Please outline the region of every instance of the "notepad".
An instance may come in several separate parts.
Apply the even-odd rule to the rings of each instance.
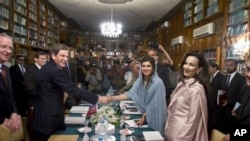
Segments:
[[[88,113],[89,109],[89,106],[74,106],[70,109],[70,113]]]
[[[161,135],[159,131],[144,131],[142,132],[144,137],[146,141],[164,141],[164,139]]]
[[[65,124],[79,124],[83,125],[85,123],[86,117],[86,116],[82,117],[65,117]]]

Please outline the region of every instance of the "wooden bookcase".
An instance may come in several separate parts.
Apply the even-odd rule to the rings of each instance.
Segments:
[[[230,0],[227,5],[224,13],[225,17],[224,18],[226,22],[226,25],[224,35],[224,36],[223,56],[222,60],[233,59],[238,61],[238,64],[237,71],[241,73],[244,73],[244,67],[245,59],[250,56],[249,55],[249,36],[249,20],[250,0]],[[223,70],[225,71],[225,68],[223,64]],[[224,64],[225,62],[222,63]]]
[[[34,53],[32,52],[39,50],[43,50],[47,52],[53,45],[60,42],[59,35],[59,28],[60,18],[67,22],[67,18],[62,14],[54,7],[47,1],[41,0],[0,0],[0,30],[7,32],[11,36],[13,37],[14,47],[14,56],[17,54],[21,54],[26,55],[29,60],[33,61],[33,57],[32,59],[29,55]]]
[[[195,24],[199,22],[202,22],[203,19],[209,18],[214,15],[223,11],[223,0],[188,0],[184,1],[184,11],[183,15],[184,27],[186,27]]]

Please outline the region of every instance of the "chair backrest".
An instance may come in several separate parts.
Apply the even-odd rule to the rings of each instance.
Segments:
[[[11,133],[8,127],[5,126],[0,124],[0,141],[22,141],[24,138],[24,133],[23,128],[22,128],[16,132],[15,133]]]
[[[222,141],[222,140],[224,137],[226,135],[218,130],[214,129],[213,128],[211,136],[211,140],[209,141]]]

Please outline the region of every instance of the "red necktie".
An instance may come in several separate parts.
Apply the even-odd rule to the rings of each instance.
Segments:
[[[1,74],[3,78],[5,86],[8,88],[8,81],[5,68],[2,66],[1,69]]]

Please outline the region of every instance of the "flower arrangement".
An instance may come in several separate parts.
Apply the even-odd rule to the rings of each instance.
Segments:
[[[111,123],[117,125],[115,124],[119,124],[120,119],[119,117],[112,107],[108,106],[103,106],[98,109],[97,110],[95,114],[94,114],[90,117],[90,121],[92,125],[97,124],[99,122],[100,122],[101,119],[105,117],[107,119],[108,123]]]

